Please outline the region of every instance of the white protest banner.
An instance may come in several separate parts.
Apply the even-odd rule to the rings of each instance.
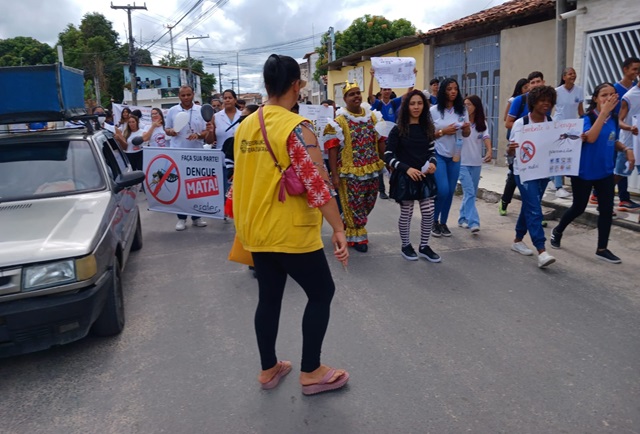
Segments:
[[[315,133],[318,138],[318,142],[324,147],[322,138],[322,134],[326,125],[328,124],[329,120],[333,119],[334,115],[333,107],[330,106],[326,107],[322,105],[311,105],[303,104],[299,106],[299,114],[303,117],[309,119],[313,124]]]
[[[119,123],[123,109],[127,108],[132,111],[136,110],[140,110],[142,114],[142,118],[140,120],[140,124],[142,127],[146,125],[150,125],[152,123],[151,118],[151,111],[154,107],[133,106],[129,105],[117,104],[112,104],[114,121],[116,125]],[[166,118],[169,109],[161,109],[164,116]]]
[[[571,119],[553,122],[530,123],[523,126],[523,130],[515,132],[515,140],[519,145],[516,152],[516,158],[514,164],[514,173],[520,176],[521,181],[526,181],[546,178],[552,176],[577,176],[579,172],[580,159],[582,147],[581,135],[583,131],[583,119]]]
[[[374,75],[378,82],[381,88],[406,88],[415,86],[416,75],[414,73],[416,62],[414,58],[402,57],[372,57],[371,60],[372,67],[374,68]]]
[[[155,211],[213,218],[224,218],[223,153],[218,150],[174,148],[157,148],[145,147],[143,151],[143,169],[145,173],[145,189],[150,210]]]

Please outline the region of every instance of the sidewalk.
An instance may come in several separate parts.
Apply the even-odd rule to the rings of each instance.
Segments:
[[[507,167],[496,166],[492,164],[484,164],[482,168],[481,177],[479,185],[478,197],[497,204],[502,194],[504,188],[507,171]],[[559,219],[565,211],[571,206],[572,198],[564,199],[559,199],[555,197],[555,192],[547,190],[542,202],[543,206],[551,209],[544,213],[547,220]],[[617,195],[614,204],[614,209],[618,215],[613,220],[613,225],[619,226],[636,231],[640,231],[639,213],[622,212],[617,210]],[[575,221],[580,223],[590,225],[595,227],[597,223],[598,212],[596,210],[596,205],[589,204],[584,214]],[[519,199],[519,193],[517,189],[513,197]],[[571,191],[570,186],[564,186],[569,191]],[[498,215],[497,205],[496,206],[496,215]]]

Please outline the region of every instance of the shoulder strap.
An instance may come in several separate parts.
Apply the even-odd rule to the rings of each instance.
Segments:
[[[263,114],[263,106],[261,106],[258,111],[258,115],[261,129],[265,144],[275,164],[275,167],[281,172],[283,171],[272,150],[271,146],[267,137],[266,127],[265,126]]]
[[[529,123],[529,116],[527,115],[523,117],[522,116],[523,121],[523,125],[528,125]]]
[[[547,121],[551,121],[553,120],[551,116],[548,114],[546,114],[546,117]]]

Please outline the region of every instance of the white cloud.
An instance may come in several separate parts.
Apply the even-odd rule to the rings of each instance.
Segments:
[[[483,1],[471,0],[432,0],[420,3],[405,1],[372,0],[365,2],[358,0],[229,0],[216,10],[215,6],[221,1],[205,0],[173,30],[175,52],[186,57],[186,37],[209,34],[209,39],[190,41],[192,58],[202,58],[208,71],[218,75],[218,69],[212,63],[227,63],[222,69],[222,88],[231,87],[230,79],[236,77],[239,68],[241,91],[262,91],[261,67],[271,51],[286,54],[299,59],[319,44],[319,37],[312,38],[313,34],[324,33],[331,25],[337,31],[346,29],[353,20],[366,14],[381,15],[393,20],[401,18],[409,19],[418,29],[424,31],[503,2],[504,0]],[[79,25],[83,15],[89,12],[100,12],[111,22],[124,44],[128,30],[126,11],[110,9],[111,1],[61,0],[54,1],[22,0],[2,5],[4,18],[0,24],[0,39],[27,35],[53,46],[68,23]],[[173,24],[195,4],[197,0],[150,0],[146,2],[148,10],[132,11],[133,32],[137,45],[148,46],[168,30],[162,26]],[[171,50],[168,34],[150,48],[156,60]],[[211,12],[205,21],[195,24],[196,18],[207,12]],[[114,5],[133,4],[128,1],[113,0]],[[270,49],[246,51],[250,48],[274,46]],[[238,49],[242,54],[236,56]]]

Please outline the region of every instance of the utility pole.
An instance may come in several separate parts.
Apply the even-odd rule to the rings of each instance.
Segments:
[[[175,58],[174,51],[173,38],[172,34],[172,30],[175,26],[166,25],[165,27],[169,30],[170,39],[171,51],[171,56]]]
[[[333,27],[329,27],[330,46],[331,48],[331,61],[337,60],[336,59],[335,42],[335,36],[334,29]]]
[[[217,63],[213,64],[208,64],[211,66],[217,66],[219,71],[218,78],[220,93],[221,95],[222,93],[222,85],[221,78],[222,76],[220,67],[224,65],[227,65],[227,63]]]
[[[237,66],[237,77],[238,89],[237,93],[239,96],[240,92],[240,87],[239,70],[239,53],[237,50],[236,54]]]
[[[147,10],[146,3],[142,6],[136,6],[134,1],[133,6],[129,5],[125,6],[115,6],[111,2],[111,9],[119,9],[126,10],[128,15],[129,37],[129,49],[130,65],[129,69],[132,98],[133,105],[137,105],[137,93],[136,70],[136,63],[134,45],[134,39],[132,30],[131,11],[134,10]]]
[[[233,78],[231,79],[230,79],[232,87],[232,90],[236,91],[235,90],[235,85],[234,87],[235,83],[239,80],[237,78]]]
[[[189,86],[193,88],[192,67],[190,53],[189,40],[193,40],[204,39],[209,38],[208,34],[207,36],[189,37],[186,38],[187,44],[187,48],[188,54],[187,58],[188,66],[188,74],[187,78]]]

